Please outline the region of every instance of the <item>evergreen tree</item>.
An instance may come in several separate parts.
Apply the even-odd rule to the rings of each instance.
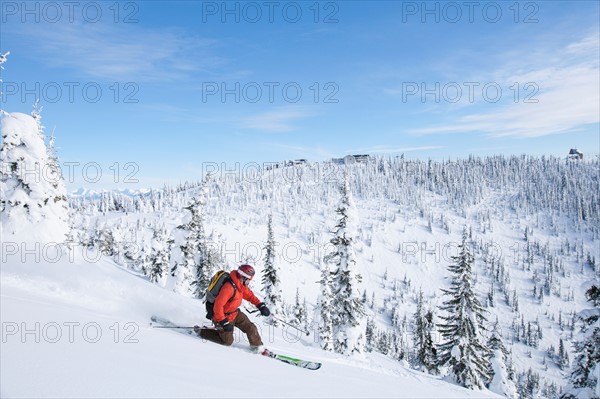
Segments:
[[[150,268],[146,266],[146,252],[144,246],[140,246],[135,242],[127,242],[124,246],[123,256],[127,267],[137,272],[141,272],[146,273]]]
[[[417,309],[413,317],[415,328],[415,330],[413,338],[417,365],[425,368],[430,373],[436,374],[438,370],[437,363],[437,351],[434,345],[432,335],[434,327],[433,312],[431,311],[425,311],[423,308],[423,293],[420,289],[417,304]]]
[[[4,67],[1,66],[3,64],[7,61],[7,57],[10,53],[8,50],[6,53],[2,54],[0,53],[0,70],[4,70]],[[2,81],[1,79],[0,82]]]
[[[282,303],[279,275],[275,262],[275,245],[273,227],[272,214],[269,213],[267,225],[267,241],[265,247],[264,266],[262,280],[263,289],[265,302],[268,304],[272,312],[276,314],[281,313],[283,308]],[[276,320],[272,321],[276,324]]]
[[[332,317],[334,329],[334,348],[336,352],[349,355],[355,352],[360,353],[364,351],[365,313],[364,306],[361,300],[358,285],[361,281],[361,276],[355,271],[356,263],[354,252],[352,245],[355,234],[351,225],[352,204],[348,176],[345,175],[343,183],[340,187],[341,199],[336,211],[339,217],[334,236],[330,241],[334,248],[332,252],[326,256],[325,263],[331,262],[335,267],[332,276],[332,288],[335,299]]]
[[[586,291],[586,299],[593,304],[594,308],[585,310],[578,313],[578,317],[582,321],[582,325],[579,340],[575,342],[575,357],[574,366],[570,378],[570,383],[563,397],[567,399],[576,398],[583,398],[600,397],[600,326],[599,322],[600,316],[600,290],[597,285],[594,285]]]
[[[298,287],[296,293],[295,299],[295,303],[293,309],[294,324],[298,326],[303,326],[307,324],[307,320],[306,305],[304,300],[301,304],[300,297],[300,292]]]
[[[558,352],[557,365],[563,370],[569,367],[569,362],[568,353],[565,347],[564,342],[562,338],[560,338],[559,341],[559,348]]]
[[[467,240],[468,235],[465,228],[462,238],[462,242],[459,246],[459,254],[451,259],[455,262],[448,267],[453,276],[450,289],[442,289],[445,296],[449,297],[440,308],[446,314],[440,318],[446,322],[439,325],[439,329],[445,341],[439,347],[441,365],[449,366],[450,371],[458,383],[470,389],[482,388],[490,381],[489,351],[483,343],[484,324],[486,320],[484,310],[476,296],[472,286],[472,265],[474,260],[469,250]]]
[[[31,116],[20,113],[3,113],[1,120],[2,142],[0,149],[0,216],[4,240],[34,241],[44,243],[61,243],[65,241],[70,228],[68,212],[69,208],[63,178],[58,167],[53,140],[50,155],[45,143],[44,128],[41,122],[41,109],[36,102]]]
[[[149,259],[149,271],[148,275],[151,281],[163,287],[166,285],[170,257],[171,247],[173,240],[167,236],[163,228],[158,228],[154,230],[152,241],[152,247]]]
[[[183,209],[187,211],[186,221],[177,228],[185,232],[184,244],[180,245],[181,259],[178,263],[175,271],[176,277],[175,291],[187,296],[202,298],[219,261],[216,251],[210,243],[205,231],[204,207],[207,201],[208,185],[211,177],[208,174],[202,181],[198,195],[192,198],[189,204]]]
[[[204,236],[204,230],[200,208],[201,204],[197,197],[194,197],[188,205],[184,208],[187,212],[187,222],[177,227],[179,229],[185,232],[185,242],[180,246],[181,256],[181,263],[177,264],[175,272],[176,280],[174,290],[183,295],[192,297],[194,296],[198,297],[200,293],[198,287],[200,286],[197,272],[199,253],[201,249],[201,241]],[[209,277],[205,277],[205,284],[208,284]]]
[[[521,374],[518,380],[517,392],[519,398],[527,399],[532,398],[539,398],[539,382],[540,378],[538,373],[533,372],[533,371],[530,367],[527,372]]]
[[[495,292],[494,287],[494,285],[493,282],[488,293],[487,298],[487,306],[491,307],[495,307],[495,303],[494,296]]]
[[[365,338],[365,350],[368,352],[372,352],[375,347],[375,340],[377,332],[377,331],[374,320],[370,317],[367,321],[366,327]]]
[[[489,389],[494,392],[509,398],[516,398],[517,396],[516,387],[514,381],[514,372],[512,369],[512,363],[508,352],[503,343],[498,326],[498,320],[495,321],[490,337],[487,343],[488,349],[492,352],[492,356],[490,360],[491,366],[491,373],[493,376],[490,384]]]
[[[224,262],[224,259],[212,239],[213,235],[211,234],[210,236],[206,237],[204,242],[199,246],[199,261],[196,270],[197,285],[196,290],[196,295],[199,299],[203,297],[212,277]]]
[[[176,264],[175,275],[176,280],[174,290],[176,292],[186,296],[193,296],[194,292],[193,286],[196,282],[193,270],[195,267],[194,257],[196,245],[189,239],[185,243],[179,247],[182,255],[182,259],[181,263]]]
[[[596,271],[596,264],[595,257],[592,257],[588,251],[586,262],[586,264],[592,271]]]
[[[218,266],[221,261],[220,257],[205,230],[206,220],[205,216],[208,199],[209,189],[209,184],[211,180],[211,175],[207,174],[201,183],[198,196],[197,211],[197,217],[198,225],[196,226],[197,258],[195,273],[195,297],[202,298],[205,294],[207,288],[213,275],[218,268]]]
[[[55,204],[61,205],[64,211],[62,215],[63,219],[68,217],[68,206],[67,191],[61,170],[56,146],[54,132],[53,132],[48,140],[47,152],[48,156],[47,172],[46,175],[49,182],[53,190],[51,194],[54,198]],[[41,116],[39,120],[41,125]]]
[[[116,252],[115,249],[117,245],[114,236],[112,229],[105,225],[104,225],[101,230],[97,231],[96,234],[95,242],[100,253],[105,256],[110,257],[114,256]]]
[[[334,308],[334,299],[331,286],[331,273],[327,262],[325,262],[322,267],[320,285],[320,295],[317,301],[317,305],[315,318],[318,322],[317,327],[320,346],[323,350],[332,351],[334,350],[333,341],[333,332],[334,334],[332,316]]]

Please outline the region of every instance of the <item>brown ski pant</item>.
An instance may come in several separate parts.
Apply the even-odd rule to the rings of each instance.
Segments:
[[[237,315],[233,321],[232,324],[246,334],[251,346],[256,346],[263,345],[259,332],[255,324],[251,322],[247,316],[242,312],[238,311]],[[200,337],[219,344],[230,346],[234,343],[234,332],[226,332],[221,329],[201,329],[199,335]]]

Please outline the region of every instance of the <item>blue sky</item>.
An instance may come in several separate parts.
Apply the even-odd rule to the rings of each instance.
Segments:
[[[199,179],[210,168],[242,170],[245,163],[302,158],[319,161],[355,153],[397,155],[425,159],[454,159],[471,155],[523,154],[564,156],[572,146],[590,155],[599,153],[600,62],[599,1],[422,2],[400,1],[278,2],[123,1],[91,2],[3,2],[0,6],[0,53],[11,52],[2,72],[3,85],[2,110],[29,113],[36,97],[40,97],[47,133],[54,130],[69,188],[132,188]]]

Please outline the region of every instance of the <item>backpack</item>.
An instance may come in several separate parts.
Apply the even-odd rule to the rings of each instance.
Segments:
[[[207,313],[206,315],[207,319],[211,320],[214,316],[214,303],[222,287],[226,283],[230,283],[233,287],[234,291],[232,296],[228,301],[232,301],[235,296],[237,292],[237,288],[235,284],[232,280],[228,272],[222,270],[215,273],[211,279],[206,291],[205,298],[206,302],[205,303]]]

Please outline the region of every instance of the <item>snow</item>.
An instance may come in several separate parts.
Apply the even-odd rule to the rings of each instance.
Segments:
[[[382,355],[371,354],[361,359],[346,357],[322,351],[309,345],[312,338],[298,337],[290,330],[269,327],[257,321],[267,346],[275,351],[324,363],[319,371],[304,370],[248,353],[246,340],[238,335],[233,348],[223,347],[165,329],[156,329],[148,326],[151,314],[159,314],[186,325],[202,322],[203,306],[200,301],[186,298],[159,287],[104,258],[91,263],[77,250],[72,254],[65,253],[59,262],[33,261],[3,263],[1,271],[1,315],[2,329],[1,358],[1,397],[8,397],[341,397],[431,397],[442,398],[494,397],[492,393],[470,391],[425,374],[410,370]]]
[[[511,398],[516,398],[516,393],[514,383],[509,382],[506,368],[501,361],[504,355],[501,349],[497,349],[493,351],[493,357],[491,363],[494,374],[493,378],[488,388],[491,391],[502,395]]]
[[[1,274],[2,364],[1,396],[18,397],[31,396],[278,397],[483,397],[492,393],[462,389],[441,376],[432,376],[408,369],[407,359],[398,360],[373,352],[347,357],[320,350],[315,330],[309,338],[298,337],[292,328],[271,329],[255,318],[270,349],[325,364],[315,373],[247,354],[243,337],[234,348],[223,348],[170,331],[148,328],[148,319],[153,313],[183,324],[205,323],[203,303],[174,293],[175,277],[154,285],[142,273],[141,263],[154,247],[153,234],[157,227],[176,238],[175,251],[185,236],[177,227],[185,216],[183,209],[200,190],[196,184],[162,190],[149,190],[139,196],[117,191],[71,197],[76,251],[93,246],[71,259],[67,254],[54,263],[45,256],[35,259],[38,241],[16,248],[3,246]],[[572,315],[589,306],[582,294],[597,271],[585,264],[587,254],[600,259],[597,216],[597,164],[516,158],[450,164],[421,162],[399,163],[380,172],[369,165],[357,165],[350,177],[356,215],[353,249],[367,299],[367,315],[381,332],[394,331],[403,337],[409,357],[412,339],[411,320],[421,288],[425,307],[439,312],[441,289],[450,287],[448,267],[464,226],[472,229],[474,290],[483,305],[493,283],[495,306],[486,308],[489,322],[497,318],[501,335],[518,377],[530,370],[540,376],[540,390],[546,384],[564,385],[570,370],[560,370],[549,348],[562,340],[572,360]],[[249,181],[217,177],[210,186],[205,209],[207,234],[224,257],[222,267],[229,270],[248,260],[262,277],[267,215],[273,213],[276,259],[285,304],[294,304],[297,291],[312,317],[319,297],[321,272],[338,215],[334,211],[339,199],[338,184],[311,177],[311,165],[300,168],[303,178],[289,179],[273,174]],[[117,239],[115,256],[97,255],[99,230],[111,231]],[[525,344],[515,330],[523,322],[544,331],[537,347]],[[87,325],[91,335],[96,327],[97,322],[103,337],[96,343],[87,342],[80,330]],[[140,262],[124,259],[124,247],[132,243]],[[553,279],[543,299],[533,296],[533,286],[540,293],[549,277]],[[59,324],[62,335],[58,343],[47,342]],[[40,342],[22,328],[33,329],[40,322]],[[487,180],[478,171],[490,169],[500,177]],[[493,271],[502,266],[507,275],[496,280]],[[262,285],[257,277],[252,288],[260,296]],[[533,264],[526,262],[529,245],[533,250]],[[560,187],[562,178],[578,183]],[[75,329],[73,343],[69,339],[69,325]],[[139,342],[125,343],[129,333]],[[518,312],[512,298],[518,299]]]
[[[578,317],[582,319],[587,319],[596,316],[596,317],[600,316],[600,309],[593,308],[591,309],[584,309],[577,313]]]
[[[460,345],[456,345],[454,346],[453,346],[451,351],[451,355],[454,359],[459,360],[461,359],[461,354]]]
[[[48,155],[44,139],[37,122],[32,116],[15,112],[5,114],[1,120],[3,140],[0,162],[2,168],[0,186],[4,208],[1,216],[3,241],[18,245],[25,242],[38,243],[57,243],[64,242],[69,229],[66,196],[64,185],[56,184],[62,182]]]

